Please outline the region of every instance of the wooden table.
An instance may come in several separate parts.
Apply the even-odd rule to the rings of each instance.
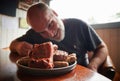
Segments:
[[[120,81],[120,72],[116,72],[115,76],[114,77],[113,81]]]
[[[21,57],[16,54],[10,53],[11,52],[7,49],[0,49],[0,81],[111,81],[111,80],[107,78],[96,72],[94,72],[91,70],[85,67],[78,65],[77,65],[75,69],[68,73],[63,75],[55,76],[32,76],[20,73],[19,71],[18,73],[18,69],[15,62],[17,62],[15,61]]]

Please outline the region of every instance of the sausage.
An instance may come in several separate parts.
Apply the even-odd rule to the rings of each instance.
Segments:
[[[57,68],[69,66],[69,63],[65,61],[54,61],[54,68]]]
[[[74,63],[75,62],[77,58],[75,53],[69,54],[68,56],[68,53],[64,51],[59,50],[58,49],[54,55],[53,60],[54,58],[54,68],[57,68],[69,66],[69,64]]]
[[[76,61],[77,58],[75,53],[71,53],[73,54],[68,55],[66,60],[68,63],[72,63]]]
[[[55,51],[55,53],[53,57],[53,60],[56,61],[65,61],[67,59],[68,53],[64,51],[60,50],[56,50],[58,51]]]

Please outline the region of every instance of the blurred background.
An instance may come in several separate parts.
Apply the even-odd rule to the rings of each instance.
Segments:
[[[5,48],[10,46],[11,41],[18,37],[22,35],[29,29],[30,29],[29,25],[27,25],[26,20],[26,14],[27,10],[32,4],[40,2],[44,2],[50,6],[51,8],[57,12],[60,18],[78,18],[83,20],[90,24],[97,32],[100,36],[106,43],[108,46],[109,52],[112,59],[116,68],[116,70],[120,72],[120,4],[119,6],[120,0],[0,0],[0,48]]]

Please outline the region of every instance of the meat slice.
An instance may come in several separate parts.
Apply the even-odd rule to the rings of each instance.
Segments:
[[[31,58],[37,60],[35,59],[46,58],[51,58],[53,55],[54,50],[52,42],[47,42],[45,43],[39,44],[35,44],[33,48],[33,49],[29,55],[30,57]]]
[[[53,68],[54,67],[53,62],[51,62],[49,58],[42,58],[44,59],[34,60],[30,60],[28,66],[29,64],[29,67],[35,68],[48,69]]]
[[[53,60],[54,51],[57,50],[57,45],[52,44],[52,42],[44,42],[46,43],[39,44],[35,44],[32,50],[29,55],[30,59],[30,61],[28,65],[30,66],[28,67],[34,67],[45,68],[43,69],[48,68],[46,69],[50,68],[53,68],[54,67]]]

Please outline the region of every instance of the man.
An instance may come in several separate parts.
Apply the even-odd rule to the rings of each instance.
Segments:
[[[76,53],[77,57],[77,61],[79,65],[80,64],[89,68],[95,71],[97,71],[97,70],[99,67],[105,60],[107,56],[108,52],[108,50],[105,44],[96,33],[94,29],[90,26],[84,22],[78,19],[66,19],[62,20],[58,18],[58,16],[55,11],[54,11],[47,5],[43,3],[39,3],[30,7],[27,12],[27,20],[28,24],[32,27],[26,34],[21,37],[18,38],[11,42],[10,49],[13,52],[17,52],[19,55],[26,56],[31,49],[32,49],[33,45],[34,44],[38,43],[39,44],[45,42],[51,41],[52,43],[57,44],[59,48],[58,49],[66,51],[70,53]],[[88,62],[87,52],[93,52],[94,54],[91,59],[89,63]]]

